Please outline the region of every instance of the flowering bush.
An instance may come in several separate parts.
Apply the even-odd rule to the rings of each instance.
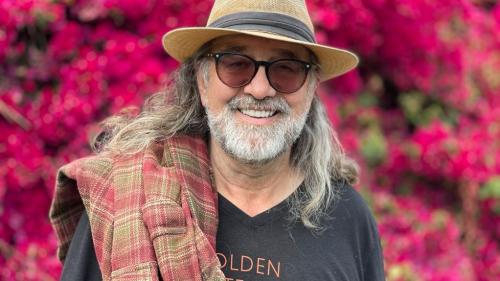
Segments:
[[[363,171],[359,187],[376,213],[383,241],[387,280],[464,280],[497,280],[500,275],[500,141],[500,4],[487,0],[400,1],[396,0],[312,0],[308,3],[320,42],[353,49],[361,58],[360,68],[330,82],[321,91],[331,118],[347,151],[360,162]],[[73,159],[89,154],[88,140],[100,120],[126,106],[140,105],[145,97],[161,87],[177,64],[163,52],[160,42],[162,33],[175,27],[204,25],[212,4],[208,1],[126,0],[20,0],[0,2],[0,221],[0,280],[56,280],[62,268],[56,258],[56,242],[47,218],[57,167]]]

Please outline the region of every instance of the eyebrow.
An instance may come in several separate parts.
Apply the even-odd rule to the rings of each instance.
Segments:
[[[280,48],[276,48],[272,50],[275,51],[282,57],[293,59],[298,59],[298,56],[293,52],[287,49]]]
[[[275,48],[270,51],[272,51],[277,53],[277,55],[271,57],[270,59],[283,58],[295,59],[299,59],[299,57],[293,52],[287,49],[281,48]],[[237,46],[231,46],[225,47],[220,50],[222,52],[231,52],[242,53],[249,48],[245,46],[241,46],[235,45]]]
[[[223,48],[220,50],[223,52],[235,52],[240,53],[246,50],[247,48],[248,47],[240,46],[231,46]]]

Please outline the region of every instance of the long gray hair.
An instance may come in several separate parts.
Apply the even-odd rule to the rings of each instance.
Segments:
[[[174,74],[172,81],[165,90],[153,95],[145,101],[142,111],[139,115],[131,117],[123,114],[110,117],[102,122],[103,132],[96,137],[92,143],[93,149],[97,152],[110,152],[114,154],[131,154],[140,152],[153,143],[180,134],[205,136],[209,131],[206,114],[200,100],[196,78],[196,70],[203,71],[203,61],[202,56],[207,49],[202,48],[196,55],[184,62]],[[344,183],[353,184],[358,178],[358,168],[355,162],[346,156],[329,121],[322,103],[316,94],[312,102],[305,126],[299,138],[292,147],[291,156],[291,165],[301,171],[306,178],[300,193],[296,192],[292,195],[289,201],[291,207],[290,220],[300,219],[305,226],[312,230],[321,230],[320,219],[326,215],[328,207],[337,196],[338,187]]]

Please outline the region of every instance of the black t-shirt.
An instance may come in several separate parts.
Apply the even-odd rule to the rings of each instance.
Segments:
[[[219,223],[217,237],[217,254],[227,281],[263,281],[272,280],[301,281],[326,280],[345,281],[383,281],[384,277],[382,252],[376,224],[370,211],[360,195],[351,186],[344,186],[339,193],[339,199],[329,209],[329,216],[323,220],[324,231],[315,235],[300,222],[290,223],[288,219],[288,199],[276,206],[254,217],[250,217],[222,196],[219,196]],[[101,280],[93,248],[87,215],[84,213],[69,249],[61,280]]]

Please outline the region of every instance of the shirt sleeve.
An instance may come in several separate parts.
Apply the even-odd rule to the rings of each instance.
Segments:
[[[62,275],[60,281],[102,281],[102,275],[99,268],[93,244],[88,215],[85,210],[80,219],[70,244],[68,252],[64,262]]]

